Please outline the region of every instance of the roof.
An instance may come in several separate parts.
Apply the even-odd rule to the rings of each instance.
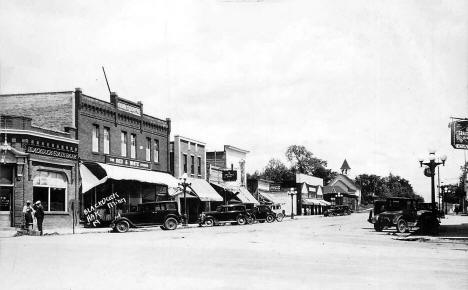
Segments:
[[[242,149],[234,146],[228,145],[224,145],[224,150],[225,152],[227,148],[228,149],[236,151],[247,154],[248,153],[250,152],[247,150]]]
[[[173,142],[177,139],[188,141],[194,143],[196,143],[202,145],[207,145],[205,144],[207,143],[203,142],[190,138],[179,135],[175,135],[174,137],[174,141],[170,141]]]
[[[323,189],[323,194],[336,193],[348,193],[348,191],[339,186],[324,186]]]
[[[340,169],[345,170],[349,170],[351,169],[346,159],[345,159]]]
[[[333,180],[328,183],[329,186],[333,186],[334,185],[339,181],[343,179],[348,183],[347,186],[351,188],[349,189],[356,190],[360,189],[360,187],[350,178],[346,175],[342,174],[338,174]]]

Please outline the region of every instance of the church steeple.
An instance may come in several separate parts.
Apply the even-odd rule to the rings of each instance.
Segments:
[[[348,170],[350,170],[351,169],[349,165],[348,164],[347,160],[345,159],[340,169],[341,169],[341,173],[347,175]]]

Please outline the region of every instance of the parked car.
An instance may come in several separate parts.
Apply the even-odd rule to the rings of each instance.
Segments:
[[[323,215],[326,216],[335,216],[339,215],[341,216],[345,215],[349,215],[353,212],[352,211],[349,207],[350,206],[338,205],[334,205],[336,206],[332,206],[324,211]]]
[[[233,204],[229,205],[222,205],[217,207],[216,211],[202,212],[199,217],[199,221],[198,222],[200,226],[204,225],[206,226],[210,226],[228,223],[243,225],[247,223],[248,219],[250,219],[250,215],[246,208],[244,204]]]
[[[182,218],[178,211],[177,201],[163,201],[161,202],[152,202],[139,204],[136,212],[131,212],[123,213],[116,217],[110,226],[115,231],[122,233],[128,231],[130,227],[134,228],[144,226],[155,226],[159,225],[163,230],[175,230],[182,220]]]
[[[251,215],[253,219],[253,222],[257,221],[262,222],[267,222],[269,223],[274,222],[277,216],[275,212],[274,213],[270,207],[270,206],[263,204],[265,205],[258,205],[253,208],[250,212]]]
[[[395,227],[399,233],[409,232],[412,229],[418,228],[425,232],[436,232],[440,223],[438,218],[428,206],[419,206],[415,199],[400,197],[391,197],[393,198],[388,198],[384,201],[376,201],[374,204],[374,209],[370,211],[368,221],[373,224],[376,231],[381,231],[386,228],[390,228]]]
[[[276,220],[279,222],[281,222],[285,216],[285,210],[283,209],[282,208],[281,204],[269,204],[269,206],[271,209],[276,215]]]

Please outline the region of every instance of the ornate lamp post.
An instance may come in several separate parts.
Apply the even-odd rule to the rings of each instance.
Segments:
[[[183,222],[183,226],[187,226],[187,208],[186,197],[187,187],[192,185],[190,184],[192,183],[187,182],[187,173],[184,173],[180,179],[181,181],[178,185],[182,187],[184,196],[184,207]]]
[[[442,164],[444,167],[447,156],[443,155],[439,157],[435,155],[435,150],[430,150],[428,160],[423,159],[425,158],[420,158],[419,160],[420,166],[426,165],[427,166],[424,171],[424,174],[429,177],[431,177],[431,200],[433,212],[437,217],[437,210],[435,204],[435,170],[438,166]]]
[[[291,219],[294,219],[294,202],[293,198],[296,194],[297,196],[297,192],[295,188],[290,188],[289,192],[288,190],[288,195],[292,196],[291,197]]]

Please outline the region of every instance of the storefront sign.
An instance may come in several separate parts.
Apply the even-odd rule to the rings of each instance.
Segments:
[[[151,169],[151,163],[149,162],[137,161],[129,159],[118,157],[116,157],[106,156],[106,163],[110,164],[114,164],[122,166],[133,167],[139,168],[142,169]]]
[[[281,190],[281,185],[279,184],[270,184],[269,187],[269,191],[272,192],[280,192]]]
[[[224,170],[222,173],[222,180],[225,181],[237,181],[237,171],[235,170]]]
[[[88,224],[94,226],[94,227],[101,223],[100,221],[104,218],[99,214],[100,213],[96,210],[101,208],[110,209],[115,207],[119,204],[125,203],[127,199],[123,198],[120,198],[118,194],[114,193],[100,200],[93,205],[83,210],[85,217]]]
[[[458,121],[453,121],[451,124],[451,145],[456,149],[468,149],[468,120],[456,120]]]
[[[138,106],[133,105],[119,101],[118,103],[117,101],[117,107],[118,109],[134,115],[141,116],[141,108]]]
[[[60,151],[52,149],[43,148],[35,146],[29,145],[27,145],[26,150],[26,152],[36,154],[49,156],[54,157],[70,159],[77,159],[78,155],[77,153],[72,153]]]

